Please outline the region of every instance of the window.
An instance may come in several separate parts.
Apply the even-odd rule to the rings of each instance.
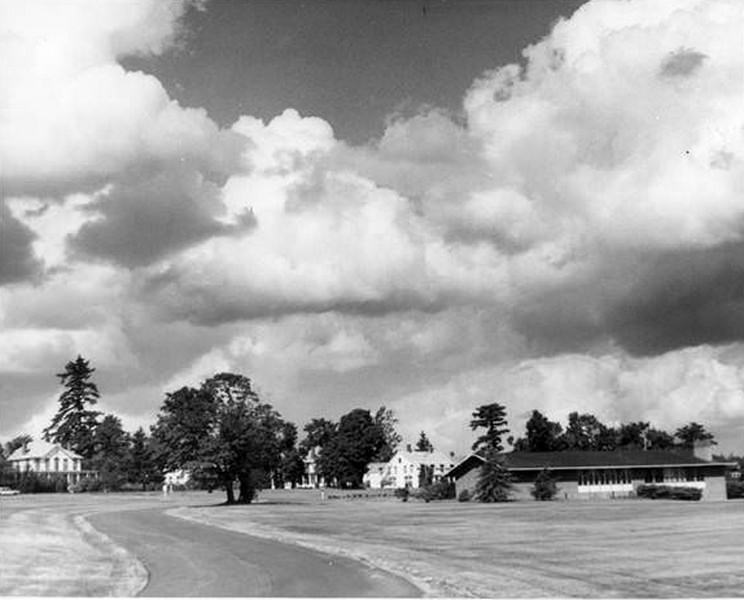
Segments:
[[[67,472],[68,470],[68,459],[64,458],[66,459],[63,459],[63,471]]]
[[[54,468],[55,472],[58,472],[60,470],[59,467],[59,457],[55,457],[54,462]]]

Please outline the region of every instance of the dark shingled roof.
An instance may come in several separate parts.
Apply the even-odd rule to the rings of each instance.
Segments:
[[[549,452],[512,452],[504,455],[506,466],[511,469],[552,467],[557,468],[657,466],[674,466],[707,464],[711,462],[693,456],[691,452],[677,452],[661,450],[618,450],[616,451],[571,451]]]
[[[505,466],[510,470],[536,470],[548,467],[552,469],[617,468],[626,467],[662,467],[673,466],[718,465],[730,466],[734,463],[712,462],[696,457],[689,451],[647,450],[627,450],[610,451],[579,451],[575,450],[554,452],[514,452],[502,454]],[[485,460],[476,454],[471,454],[448,472],[445,476],[458,478]]]

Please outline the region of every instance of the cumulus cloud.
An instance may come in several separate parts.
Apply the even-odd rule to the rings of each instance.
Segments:
[[[500,66],[473,81],[458,115],[430,107],[411,117],[392,116],[381,138],[355,148],[336,138],[330,122],[289,109],[267,122],[245,114],[229,129],[219,129],[202,109],[179,106],[154,76],[125,70],[116,59],[130,53],[161,53],[179,40],[185,3],[138,2],[108,4],[105,11],[68,2],[52,20],[50,4],[20,15],[11,3],[0,5],[8,24],[0,40],[6,60],[0,70],[0,148],[9,199],[1,224],[0,282],[22,282],[47,267],[41,295],[27,284],[0,292],[0,319],[16,341],[4,351],[13,374],[43,368],[27,355],[54,356],[84,348],[93,330],[108,338],[101,355],[130,361],[122,374],[106,373],[116,405],[135,414],[148,402],[126,391],[128,384],[145,396],[228,369],[250,373],[297,419],[322,409],[335,416],[354,405],[392,404],[408,427],[424,427],[443,444],[467,445],[467,420],[474,405],[497,400],[509,405],[515,425],[534,407],[562,419],[569,410],[586,410],[610,421],[645,418],[668,428],[692,418],[718,426],[730,437],[744,419],[738,408],[740,343],[744,334],[741,245],[744,241],[744,131],[741,39],[744,7],[736,1],[685,0],[673,3],[591,1],[557,24],[544,39],[524,50],[524,64]],[[89,304],[85,311],[55,311],[53,297],[68,306]]]
[[[22,7],[10,0],[0,3],[0,19],[3,23],[0,46],[4,58],[0,73],[0,154],[6,193],[55,195],[100,185],[103,181],[139,166],[165,161],[191,161],[203,169],[223,172],[228,166],[234,145],[238,143],[229,132],[221,132],[202,109],[185,109],[169,98],[159,81],[148,74],[126,71],[115,61],[120,54],[162,52],[179,33],[179,20],[188,4],[179,1],[155,2],[143,0],[107,3],[105,7],[83,2],[58,3],[41,1]]]

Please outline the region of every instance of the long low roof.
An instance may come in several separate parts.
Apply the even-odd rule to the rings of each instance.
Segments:
[[[710,466],[735,466],[734,462],[712,462],[693,456],[691,452],[656,450],[579,451],[570,450],[554,452],[511,452],[502,455],[506,468],[511,471],[539,470],[547,467],[553,470],[567,470],[601,468],[632,468],[637,467],[652,468]],[[484,462],[484,458],[474,453],[465,458],[452,468],[445,476],[458,477],[471,469],[478,463]]]
[[[52,455],[55,451],[59,451],[65,455],[70,459],[75,460],[82,459],[82,457],[71,450],[65,448],[58,444],[47,442],[43,440],[34,440],[17,449],[8,457],[8,461],[12,462],[31,459],[42,459]]]

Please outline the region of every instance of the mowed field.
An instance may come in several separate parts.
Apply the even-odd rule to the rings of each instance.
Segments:
[[[165,500],[156,494],[100,494],[20,496],[0,501],[0,595],[128,595],[141,589],[145,575],[134,554],[114,545],[104,536],[97,535],[82,517],[90,514],[138,509],[163,510],[172,515],[260,537],[274,539],[352,558],[407,578],[430,596],[519,597],[736,597],[744,596],[744,501],[710,503],[636,500],[581,502],[519,502],[497,505],[450,502],[401,502],[392,498],[321,499],[319,491],[262,491],[256,504],[245,506],[222,506],[223,495],[201,492],[177,493]]]
[[[491,505],[450,502],[402,502],[391,499],[320,500],[319,491],[263,491],[257,504],[240,507],[190,507],[171,511],[179,516],[251,534],[283,540],[360,559],[406,577],[434,596],[519,597],[740,597],[744,595],[744,501],[713,503],[645,500],[526,502]]]

